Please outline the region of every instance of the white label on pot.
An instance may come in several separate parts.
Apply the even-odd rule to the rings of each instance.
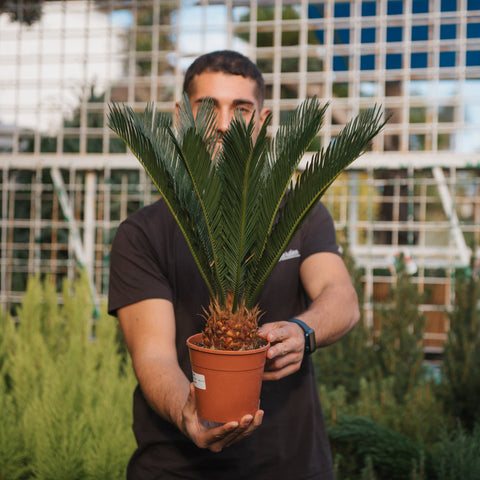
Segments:
[[[193,377],[193,382],[195,387],[202,390],[206,390],[205,376],[201,374],[195,373],[197,372],[192,371]]]

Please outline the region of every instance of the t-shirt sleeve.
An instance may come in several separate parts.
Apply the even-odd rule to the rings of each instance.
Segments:
[[[324,252],[328,252],[340,255],[340,251],[336,239],[336,234],[333,219],[325,206],[320,201],[307,219],[302,230],[302,261],[309,256],[316,253]]]
[[[166,276],[167,268],[156,247],[152,244],[152,240],[138,223],[128,219],[119,226],[113,242],[110,257],[110,266],[108,308],[109,314],[116,315],[118,309],[139,301],[152,298],[162,298],[172,301],[173,296],[171,287]]]

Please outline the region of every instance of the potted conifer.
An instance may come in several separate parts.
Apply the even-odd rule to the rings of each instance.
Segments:
[[[385,123],[380,108],[375,107],[359,114],[330,143],[315,154],[305,170],[297,178],[299,164],[320,129],[328,104],[322,107],[317,99],[307,99],[293,112],[272,138],[267,135],[268,117],[254,142],[254,120],[247,124],[241,115],[235,116],[222,140],[222,147],[218,149],[214,105],[206,99],[194,116],[188,99],[185,95],[174,126],[168,114],[159,112],[150,104],[142,114],[137,114],[128,106],[111,105],[109,117],[109,127],[119,135],[141,163],[167,204],[184,236],[209,293],[210,303],[205,311],[206,325],[203,332],[187,340],[191,355],[198,408],[201,418],[220,422],[234,420],[257,409],[263,369],[267,347],[256,334],[261,313],[255,302],[270,273],[295,234],[334,179],[354,160],[359,156]],[[236,377],[230,384],[222,374],[220,388],[214,389],[209,375],[227,358],[242,356],[249,358],[259,349],[261,361],[250,367],[236,367]],[[237,405],[237,400],[249,396],[238,392],[240,372],[256,370],[255,391],[247,407]],[[221,392],[231,391],[234,399],[217,401],[212,412],[207,411],[204,400],[210,390],[218,397]],[[199,364],[194,358],[197,352],[208,353],[213,359]],[[232,413],[230,405],[238,409]]]

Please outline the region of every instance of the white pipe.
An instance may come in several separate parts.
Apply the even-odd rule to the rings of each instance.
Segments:
[[[61,208],[64,216],[69,226],[74,252],[79,266],[86,271],[93,302],[94,304],[94,316],[96,317],[99,312],[99,304],[97,292],[93,280],[92,272],[88,270],[88,259],[81,238],[78,226],[74,216],[72,207],[67,195],[66,189],[60,171],[57,167],[52,167],[50,171],[55,190],[58,196]],[[86,206],[85,221],[87,224],[87,216],[90,227],[94,235],[94,223],[90,218],[90,214],[86,212],[94,210],[94,204],[93,200],[85,201],[90,204]],[[95,177],[92,179],[86,180],[87,188],[92,188],[92,180],[95,188]],[[91,265],[93,268],[93,253],[88,253],[91,257]],[[88,238],[91,234],[90,232],[86,237]]]
[[[90,171],[86,173],[85,184],[85,202],[84,225],[84,237],[83,241],[85,261],[85,268],[87,273],[90,278],[93,278],[94,255],[95,237],[95,200],[96,174]]]
[[[458,217],[456,213],[450,192],[448,188],[444,173],[441,167],[436,166],[432,168],[432,172],[435,179],[436,180],[439,193],[445,213],[450,222],[452,232],[458,251],[462,265],[466,267],[469,265],[470,257],[470,250],[467,246],[462,232],[459,223]]]

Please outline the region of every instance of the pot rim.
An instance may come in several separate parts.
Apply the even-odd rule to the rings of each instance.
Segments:
[[[198,333],[188,337],[186,342],[188,347],[193,350],[218,355],[248,355],[255,354],[266,351],[270,346],[269,342],[263,346],[256,349],[248,350],[239,350],[235,351],[229,350],[222,350],[212,349],[201,346],[197,344],[201,339],[202,333]]]

